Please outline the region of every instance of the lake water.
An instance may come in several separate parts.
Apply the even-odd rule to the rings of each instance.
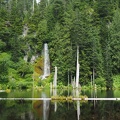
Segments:
[[[0,120],[120,120],[120,101],[113,101],[108,100],[99,101],[101,100],[79,101],[62,101],[38,100],[25,100],[21,99],[19,100],[0,100]],[[85,95],[89,97],[96,98],[120,98],[120,91],[118,90],[111,91],[97,90],[90,90],[92,91],[86,90],[82,91],[78,90],[65,90],[61,89],[57,90],[51,90],[47,89],[49,90],[33,91],[13,91],[9,93],[4,92],[0,92],[0,98],[49,98],[49,97],[58,95],[63,96],[70,96],[70,95],[74,97],[81,95]]]

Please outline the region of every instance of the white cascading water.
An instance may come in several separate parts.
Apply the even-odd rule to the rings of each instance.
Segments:
[[[50,62],[49,55],[48,44],[46,42],[44,45],[44,73],[42,77],[42,79],[44,79],[48,76],[50,75]]]

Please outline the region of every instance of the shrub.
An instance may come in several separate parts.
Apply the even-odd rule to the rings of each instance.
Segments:
[[[106,87],[106,82],[104,78],[100,77],[100,78],[95,79],[95,83],[97,86]]]
[[[117,75],[113,76],[113,87],[116,88],[120,88],[120,75]]]

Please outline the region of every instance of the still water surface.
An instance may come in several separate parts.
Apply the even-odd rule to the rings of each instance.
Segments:
[[[75,101],[71,102],[61,101],[56,101],[42,100],[44,101],[36,100],[1,100],[0,103],[0,120],[120,120],[120,101],[97,101],[93,100],[87,101]],[[32,91],[13,91],[9,93],[4,92],[0,92],[0,98],[42,98],[40,97],[48,98],[52,96],[61,95],[67,96],[72,95],[70,96],[87,95],[88,97],[103,98],[120,98],[120,95],[119,90],[109,91],[84,91],[68,90],[64,90],[60,89],[62,90],[52,90]]]

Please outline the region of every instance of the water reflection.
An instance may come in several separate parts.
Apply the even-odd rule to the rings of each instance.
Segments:
[[[57,101],[55,101],[54,104],[54,110],[56,113],[57,109]],[[57,89],[53,89],[53,96],[57,96]]]
[[[44,100],[42,101],[34,101],[33,104],[33,108],[38,117],[39,118],[43,120],[48,120],[49,118],[50,102],[50,100]],[[43,98],[47,98],[47,96],[43,91],[41,94],[42,99]]]
[[[80,101],[77,101],[77,120],[80,120]],[[80,93],[81,91],[78,89],[74,90],[76,91],[76,97],[78,97],[79,99]]]
[[[41,101],[34,101],[33,104],[33,108],[37,116],[40,120],[46,120],[50,119],[50,117],[52,113],[60,115],[59,114],[61,115],[61,113],[59,113],[59,109],[58,106],[60,107],[62,107],[58,105],[60,105],[64,106],[65,103],[65,108],[62,108],[65,110],[69,112],[70,110],[71,112],[71,103],[67,102],[63,103],[58,102],[60,101],[55,101],[50,104],[50,101],[48,100],[45,100]],[[74,107],[74,115],[75,115],[75,110],[77,115],[78,116],[75,116],[73,117],[77,120],[80,120],[80,102],[79,100],[77,101],[73,104],[77,107]],[[76,90],[74,90],[74,97],[79,97],[80,95],[80,90],[78,89]],[[50,96],[55,96],[59,95],[57,93],[57,89],[53,89],[52,92],[49,93],[53,94]],[[43,98],[47,98],[48,97],[43,90],[41,93],[41,97]],[[62,90],[63,94],[67,94],[63,91]],[[67,113],[65,116],[67,117]],[[63,113],[65,114],[64,110]],[[54,110],[53,108],[54,105]],[[56,118],[54,119],[56,120]],[[69,95],[69,92],[68,93]]]
[[[80,120],[80,101],[77,101],[77,120]]]
[[[91,89],[91,98],[97,98],[97,89]],[[97,101],[98,100],[93,100],[94,105],[94,109]]]
[[[55,101],[55,102],[47,100],[40,101],[36,101],[14,100],[1,100],[0,103],[0,120],[120,120],[120,101],[91,101],[85,102],[79,101],[67,102],[63,102]],[[79,89],[77,90],[74,89],[74,91],[69,91],[69,94],[67,90],[52,90],[51,93],[48,89],[48,91],[44,90],[39,92],[35,91],[34,92],[34,97],[49,97],[52,95],[56,96],[57,95],[68,95],[79,96],[82,94],[93,97],[111,97],[118,96],[119,98],[119,92],[116,92],[115,95],[113,90],[113,92],[99,91],[80,91]],[[18,95],[19,92],[15,91],[17,92],[6,94],[8,93],[0,93],[0,97],[20,97],[20,94]],[[21,97],[26,95],[26,97],[30,97],[30,93],[26,92],[21,92]]]
[[[22,102],[20,101],[0,101],[0,120],[34,120],[33,116],[34,117],[31,107],[31,101]]]

